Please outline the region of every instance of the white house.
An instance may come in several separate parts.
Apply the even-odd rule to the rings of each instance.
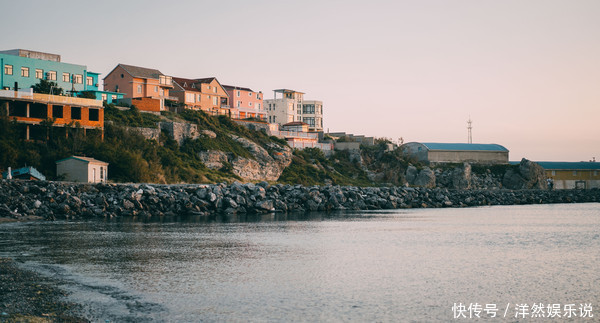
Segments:
[[[64,176],[64,179],[68,181],[93,183],[106,182],[107,178],[108,163],[87,157],[76,156],[72,156],[65,159],[60,160],[56,162],[57,166],[57,176]]]

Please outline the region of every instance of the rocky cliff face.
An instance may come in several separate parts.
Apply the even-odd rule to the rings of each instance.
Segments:
[[[245,138],[232,135],[229,136],[246,148],[252,155],[255,159],[240,157],[230,153],[213,150],[199,153],[199,156],[202,162],[210,169],[220,169],[230,165],[234,174],[248,181],[276,181],[280,176],[284,169],[292,163],[292,152],[290,148],[273,143],[269,144],[268,150]]]
[[[423,187],[431,188],[436,186],[436,177],[434,172],[430,168],[426,167],[419,172],[415,166],[411,165],[407,168],[405,177],[409,185]]]

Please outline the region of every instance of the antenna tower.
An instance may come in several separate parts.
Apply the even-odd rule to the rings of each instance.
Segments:
[[[469,119],[467,123],[468,123],[468,143],[471,144],[472,144],[472,121],[469,116]]]

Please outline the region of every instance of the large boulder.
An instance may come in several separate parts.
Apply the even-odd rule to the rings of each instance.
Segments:
[[[405,178],[409,185],[414,185],[414,182],[418,174],[418,171],[416,167],[412,165],[409,165],[407,168]]]
[[[434,172],[430,169],[430,168],[426,167],[420,171],[416,177],[414,181],[414,186],[426,187],[430,188],[435,187],[436,179]]]
[[[502,184],[504,188],[513,189],[542,189],[546,188],[546,177],[544,169],[538,164],[523,158],[520,163],[518,169],[510,169],[505,173]]]

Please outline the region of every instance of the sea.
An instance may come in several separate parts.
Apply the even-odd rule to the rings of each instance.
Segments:
[[[68,292],[67,300],[81,304],[81,315],[95,322],[424,322],[472,321],[501,322],[551,321],[600,322],[600,203],[532,205],[330,213],[202,216],[161,218],[121,218],[100,220],[6,223],[0,225],[0,257],[11,257],[22,267],[58,279],[62,288]]]

